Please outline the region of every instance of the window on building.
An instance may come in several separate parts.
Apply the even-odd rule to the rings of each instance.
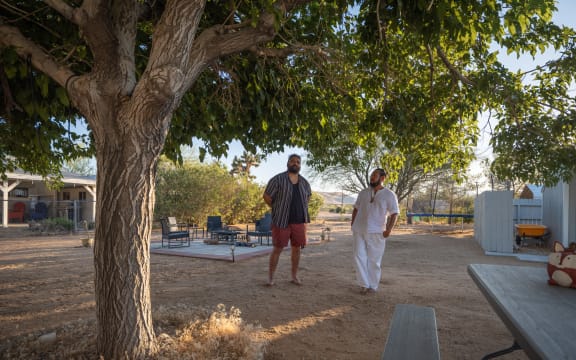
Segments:
[[[81,191],[79,193],[79,200],[87,200],[87,192]]]
[[[28,189],[26,188],[16,188],[9,192],[9,196],[12,197],[28,197]]]
[[[63,192],[62,195],[62,200],[69,200],[71,199],[70,194],[70,192]]]

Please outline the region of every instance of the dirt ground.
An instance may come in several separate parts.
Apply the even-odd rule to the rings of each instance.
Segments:
[[[240,309],[243,321],[261,325],[260,336],[268,340],[264,359],[379,359],[383,351],[390,321],[395,304],[407,303],[435,307],[442,359],[478,359],[488,353],[512,345],[512,337],[467,273],[466,266],[472,263],[491,263],[533,266],[545,266],[540,263],[522,262],[511,257],[485,256],[468,229],[461,233],[459,228],[444,232],[424,232],[417,225],[411,229],[397,229],[388,242],[383,262],[383,276],[380,290],[374,294],[361,295],[354,281],[351,234],[346,222],[329,221],[325,224],[332,229],[330,240],[310,245],[303,250],[300,271],[303,287],[290,284],[289,251],[284,251],[280,259],[275,286],[270,288],[263,286],[267,280],[268,255],[234,262],[151,254],[151,288],[153,307],[184,303],[212,307],[219,304]],[[31,236],[22,230],[0,229],[0,346],[15,337],[34,336],[56,330],[74,321],[95,318],[92,249],[81,247],[78,235],[54,236]],[[500,359],[528,359],[521,350]],[[310,226],[310,237],[317,240],[321,224]]]

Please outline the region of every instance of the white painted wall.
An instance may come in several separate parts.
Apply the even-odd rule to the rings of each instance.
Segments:
[[[512,253],[514,242],[514,231],[513,226],[514,222],[513,191],[487,191],[482,193],[476,198],[474,218],[475,219],[474,234],[476,240],[486,252]]]
[[[561,242],[564,246],[568,246],[571,242],[576,242],[576,178],[569,183],[559,183],[553,187],[545,188],[543,194],[543,223],[548,226],[551,233],[551,240]]]

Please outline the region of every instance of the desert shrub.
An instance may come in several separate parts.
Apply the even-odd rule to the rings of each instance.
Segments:
[[[319,194],[315,192],[312,192],[312,194],[309,203],[308,209],[311,220],[315,220],[317,217],[322,206],[324,202],[324,198]]]
[[[343,207],[341,206],[335,205],[337,206],[331,206],[328,211],[332,213],[343,214],[345,214],[349,212],[353,209],[353,206],[351,205],[344,205]]]
[[[244,323],[240,316],[241,314],[239,309],[231,307],[229,313],[223,304],[219,304],[215,311],[196,311],[192,313],[178,310],[174,312],[168,308],[161,308],[157,313],[157,323],[160,329],[163,324],[170,326],[170,322],[180,328],[173,336],[162,332],[158,337],[161,349],[157,359],[263,359],[264,347],[264,342],[257,340],[255,334],[259,327]]]
[[[66,218],[51,218],[42,220],[36,225],[35,229],[44,232],[69,232],[73,230],[74,225],[73,221]]]

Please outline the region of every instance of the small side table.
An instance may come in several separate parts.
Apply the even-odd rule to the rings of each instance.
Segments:
[[[193,234],[192,238],[195,239],[197,239],[200,231],[202,232],[202,238],[206,237],[205,236],[205,229],[202,227],[197,226],[197,224],[190,224],[189,226],[189,230],[191,235]]]

